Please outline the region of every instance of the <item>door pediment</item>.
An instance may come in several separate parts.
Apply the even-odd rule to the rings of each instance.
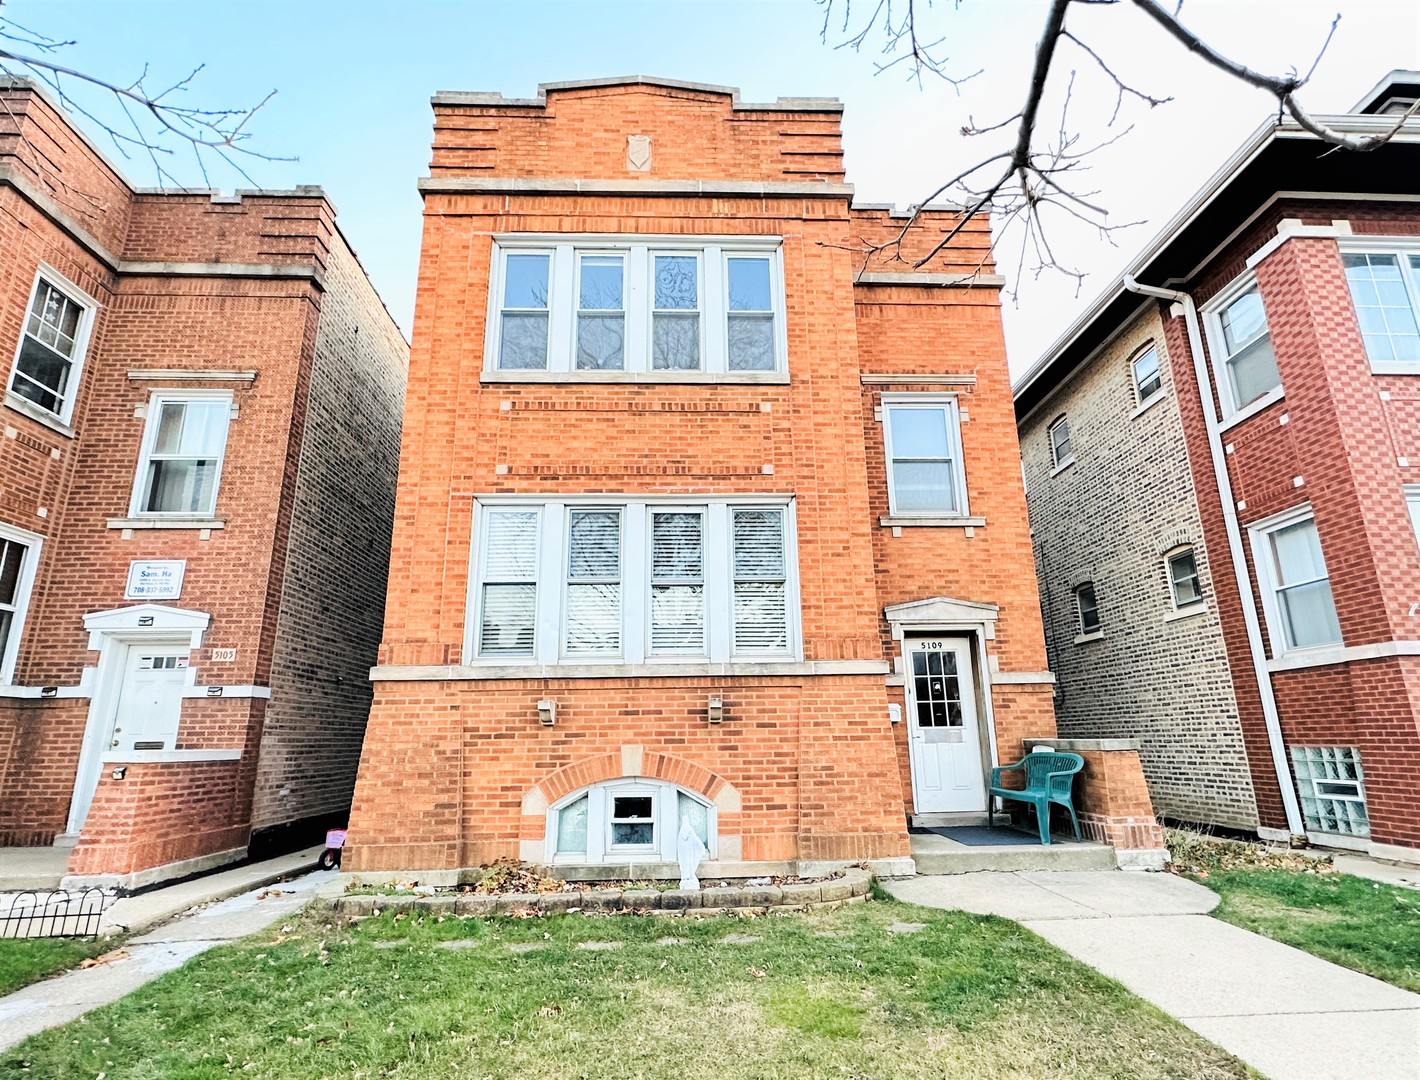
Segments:
[[[89,633],[89,650],[101,649],[103,636],[117,636],[125,638],[140,638],[147,635],[190,636],[191,648],[200,648],[203,635],[211,623],[211,615],[207,612],[147,603],[85,614],[84,619],[85,628]]]
[[[900,640],[907,633],[919,631],[929,632],[953,629],[983,630],[987,640],[995,638],[995,624],[999,615],[998,605],[940,596],[885,607],[885,616],[891,625],[893,639]]]

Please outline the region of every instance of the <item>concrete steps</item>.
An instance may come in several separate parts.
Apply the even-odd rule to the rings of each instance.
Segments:
[[[984,871],[1101,870],[1114,869],[1117,864],[1114,849],[1108,845],[1093,843],[1058,842],[1045,846],[1033,842],[999,846],[968,846],[934,834],[911,836],[913,860],[920,875],[950,875]]]

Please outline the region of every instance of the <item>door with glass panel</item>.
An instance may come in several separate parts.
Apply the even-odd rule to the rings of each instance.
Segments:
[[[907,665],[906,696],[914,806],[916,813],[961,813],[984,812],[986,808],[984,765],[969,642],[962,638],[919,638],[905,639]]]

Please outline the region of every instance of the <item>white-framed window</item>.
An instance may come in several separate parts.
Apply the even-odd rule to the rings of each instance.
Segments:
[[[1182,610],[1203,602],[1204,598],[1194,550],[1190,547],[1182,547],[1171,552],[1166,556],[1165,561],[1173,607],[1177,610]]]
[[[498,239],[494,251],[485,370],[492,372],[545,372],[580,379],[606,378],[605,372],[660,374],[670,381],[683,374],[775,373],[787,371],[782,260],[778,238],[658,238],[592,235],[577,237],[510,236]]]
[[[97,302],[48,267],[41,267],[33,285],[9,383],[9,392],[45,414],[67,424],[71,417]]]
[[[1102,632],[1102,622],[1093,582],[1084,582],[1075,587],[1074,596],[1081,635],[1094,635]]]
[[[896,515],[921,515],[964,516],[968,514],[957,398],[921,395],[885,396],[882,401],[883,433],[887,465],[889,512]]]
[[[1265,311],[1257,285],[1249,276],[1236,282],[1211,302],[1204,312],[1225,415],[1230,415],[1283,390]]]
[[[1342,261],[1369,361],[1376,369],[1420,371],[1420,261],[1420,254],[1404,252],[1342,251]]]
[[[801,658],[796,545],[792,499],[747,496],[688,502],[670,498],[609,502],[605,497],[571,496],[546,500],[488,497],[477,501],[467,654],[473,663],[644,662],[747,662]]]
[[[1341,644],[1342,637],[1317,529],[1310,509],[1304,507],[1250,526],[1254,558],[1267,617],[1274,659],[1286,652]]]
[[[1053,467],[1058,470],[1073,462],[1074,458],[1068,417],[1062,415],[1051,424],[1048,429],[1048,436],[1051,452]]]
[[[222,391],[159,391],[150,398],[130,512],[133,517],[172,516],[211,518],[215,511],[232,407],[232,394]]]
[[[1163,382],[1159,354],[1155,344],[1150,343],[1131,360],[1130,367],[1136,406],[1143,406],[1163,391]]]
[[[0,525],[0,682],[11,683],[18,658],[19,647],[39,558],[42,538],[35,534],[8,526]]]
[[[553,863],[576,863],[676,861],[677,837],[683,820],[689,823],[712,859],[717,857],[716,808],[703,797],[667,782],[646,778],[622,778],[591,785],[557,801],[548,809],[546,858]]]
[[[1405,499],[1413,530],[1416,534],[1417,544],[1420,544],[1420,485],[1411,485],[1404,488]]]

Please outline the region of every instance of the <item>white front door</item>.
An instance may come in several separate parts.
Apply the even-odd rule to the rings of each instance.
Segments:
[[[174,750],[180,717],[182,690],[187,680],[188,652],[186,648],[134,645],[127,646],[122,675],[112,701],[98,701],[83,749],[70,811],[69,833],[77,833],[82,827],[101,773],[103,754],[140,750]]]
[[[906,695],[909,729],[909,746],[915,811],[919,813],[986,812],[985,777],[969,640],[962,638],[906,638],[904,642],[907,661]]]

